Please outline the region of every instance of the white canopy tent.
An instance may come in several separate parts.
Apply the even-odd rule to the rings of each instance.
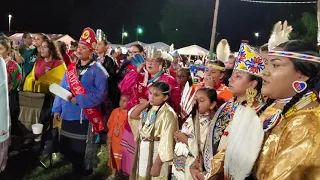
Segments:
[[[163,51],[169,52],[170,48],[170,46],[162,42],[156,42],[154,43],[145,45],[145,49],[150,48],[148,47],[153,47],[157,49],[159,49]]]
[[[124,47],[129,48],[130,48],[130,46],[135,44],[139,44],[143,46],[147,45],[147,44],[139,41],[136,41],[129,43],[125,45],[124,46]]]
[[[210,52],[209,51],[197,45],[192,45],[190,46],[186,46],[188,47],[181,48],[177,50],[179,54],[184,55],[188,55],[201,56],[206,55]]]

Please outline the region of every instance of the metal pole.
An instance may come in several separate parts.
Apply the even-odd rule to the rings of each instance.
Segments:
[[[122,25],[122,34],[121,32],[122,40],[122,44],[123,46],[124,36],[124,25]]]
[[[320,46],[320,0],[318,0],[317,3],[317,14],[318,28],[318,32],[317,36],[318,46]]]
[[[221,0],[216,0],[214,14],[213,22],[212,31],[210,46],[210,52],[213,52],[215,40],[216,31],[217,23],[218,16],[219,6],[219,1]]]
[[[11,32],[11,21],[12,15],[7,16],[9,17],[9,32]]]

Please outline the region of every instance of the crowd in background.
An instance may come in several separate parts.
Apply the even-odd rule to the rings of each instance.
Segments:
[[[4,37],[0,39],[0,54],[6,64],[9,98],[15,98],[16,93],[32,93],[32,97],[41,94],[52,96],[52,101],[46,101],[50,106],[54,121],[58,123],[60,135],[59,142],[60,146],[59,150],[64,159],[71,162],[74,179],[89,179],[98,162],[97,156],[101,144],[106,143],[109,154],[108,166],[112,169],[112,174],[106,179],[135,179],[139,180],[164,179],[184,180],[223,179],[320,179],[319,137],[320,127],[318,92],[317,85],[320,79],[319,70],[320,57],[315,47],[303,41],[288,39],[293,28],[286,23],[279,22],[272,33],[269,42],[258,49],[251,47],[248,42],[242,42],[236,57],[231,54],[227,40],[221,40],[217,47],[215,60],[210,60],[205,58],[194,61],[181,57],[177,51],[167,52],[153,48],[145,49],[139,44],[132,45],[126,55],[122,54],[121,48],[111,49],[105,34],[99,29],[96,34],[91,28],[85,28],[78,43],[73,41],[69,47],[64,42],[53,42],[45,34],[39,33],[32,37],[30,33],[23,33],[23,45],[17,46]],[[6,140],[1,142],[2,162],[5,162],[7,149],[10,143]],[[12,111],[12,100],[10,100],[10,111]],[[52,89],[52,84],[56,84],[56,89]]]

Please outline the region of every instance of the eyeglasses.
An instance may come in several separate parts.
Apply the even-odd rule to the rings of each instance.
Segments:
[[[156,59],[147,59],[146,62],[149,63],[160,62],[160,60]]]

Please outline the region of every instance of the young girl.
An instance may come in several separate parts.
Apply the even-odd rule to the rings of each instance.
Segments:
[[[121,170],[122,151],[122,147],[120,144],[122,139],[124,124],[127,118],[127,109],[128,101],[129,97],[126,95],[122,95],[119,103],[120,107],[113,110],[109,118],[107,126],[108,126],[108,148],[110,151],[110,156],[108,164],[109,167],[112,168],[112,175],[107,179],[114,179],[117,171]]]
[[[139,128],[139,134],[137,140],[137,149],[131,178],[136,180],[145,179],[150,180],[152,176],[154,180],[161,179],[168,179],[170,162],[173,158],[174,147],[175,143],[173,138],[174,134],[178,129],[178,119],[175,112],[166,102],[169,97],[170,91],[169,85],[161,81],[153,83],[150,88],[149,97],[149,101],[145,101],[134,107],[129,112],[129,121],[140,118],[141,120]]]
[[[175,132],[174,137],[177,143],[175,147],[175,155],[172,170],[173,175],[171,179],[184,180],[192,179],[190,172],[190,166],[199,155],[199,153],[203,155],[204,145],[205,141],[208,130],[208,126],[213,114],[214,114],[214,109],[217,103],[217,94],[214,89],[206,88],[201,88],[196,92],[195,99],[196,104],[194,105],[194,109],[200,114],[194,117],[195,113],[192,114],[183,125],[181,131]],[[201,135],[197,131],[198,128],[196,126],[200,127]],[[194,124],[195,121],[196,127]]]
[[[189,68],[181,68],[177,73],[176,78],[180,86],[180,89],[183,90],[184,90],[186,83],[189,82],[189,84],[190,88],[193,84],[193,83],[190,70]]]

